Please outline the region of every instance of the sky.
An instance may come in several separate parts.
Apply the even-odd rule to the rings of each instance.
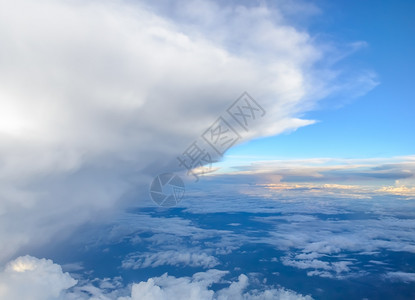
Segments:
[[[359,299],[393,295],[403,300],[415,296],[415,226],[414,93],[412,83],[414,76],[415,25],[412,15],[415,4],[409,1],[311,1],[289,0],[263,1],[168,0],[156,1],[140,0],[68,1],[64,0],[0,1],[0,299],[66,300],[73,299],[129,300],[144,299]],[[174,208],[159,207],[149,190],[159,174],[177,173],[185,183],[185,196]],[[189,150],[197,144],[209,160],[189,163]],[[252,107],[248,119],[236,113],[242,102]],[[228,128],[231,136],[218,136],[216,129]],[[169,182],[162,193],[178,192]]]
[[[311,32],[317,33],[322,40],[332,39],[341,44],[362,41],[365,45],[340,61],[334,68],[359,68],[375,74],[374,79],[377,85],[366,94],[356,97],[348,93],[331,97],[322,101],[317,109],[305,113],[305,118],[317,120],[317,124],[299,129],[295,133],[256,140],[234,148],[228,154],[229,156],[254,154],[266,158],[307,158],[324,157],[347,158],[368,158],[412,155],[415,145],[414,130],[415,126],[413,114],[414,110],[414,97],[413,82],[415,66],[415,60],[412,54],[415,50],[414,32],[415,28],[414,20],[409,12],[414,10],[414,3],[410,1],[335,1],[314,1],[325,12],[323,17],[316,17],[311,22]]]

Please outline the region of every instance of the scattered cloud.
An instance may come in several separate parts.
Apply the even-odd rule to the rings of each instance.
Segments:
[[[300,269],[312,269],[312,271],[308,271],[307,274],[309,276],[315,276],[315,275],[323,277],[334,278],[344,278],[351,271],[348,265],[352,265],[353,263],[349,261],[345,261],[331,262],[323,261],[316,259],[307,259],[293,260],[287,257],[282,257],[281,261],[283,265],[290,266]],[[302,256],[298,256],[299,259]]]
[[[393,281],[401,281],[409,283],[411,282],[415,282],[415,273],[410,273],[398,271],[399,272],[389,272],[385,275],[385,279],[386,278]]]

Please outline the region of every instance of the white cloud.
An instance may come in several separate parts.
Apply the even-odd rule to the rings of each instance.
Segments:
[[[342,278],[346,277],[351,270],[348,266],[354,264],[350,261],[345,261],[329,262],[316,259],[299,259],[297,260],[293,259],[289,259],[288,257],[281,258],[282,265],[290,266],[301,269],[313,269],[312,271],[308,271],[306,275],[311,276],[317,275],[317,276],[333,278],[333,277],[338,278]],[[297,258],[301,258],[298,255]]]
[[[411,273],[398,271],[396,272],[387,272],[389,273],[385,274],[385,278],[389,279],[393,281],[397,281],[410,282],[415,282],[415,273]]]
[[[313,259],[315,260],[303,260],[299,261],[291,260],[286,258],[282,258],[281,260],[284,265],[290,266],[294,266],[301,269],[309,269],[307,268],[320,269],[329,270],[331,269],[330,264],[330,263],[324,261]]]
[[[166,299],[213,300],[237,300],[241,299],[252,300],[264,300],[268,299],[285,300],[311,300],[311,296],[303,296],[292,291],[286,290],[282,288],[278,289],[270,289],[263,291],[254,290],[246,292],[249,282],[248,277],[242,273],[237,280],[239,281],[231,282],[229,286],[216,292],[207,288],[213,283],[220,282],[221,279],[227,272],[215,270],[210,270],[204,273],[197,273],[191,278],[188,277],[178,278],[165,274],[160,277],[152,278],[145,282],[141,282],[132,286],[131,297],[123,297],[118,300],[162,300]]]
[[[195,273],[192,278],[185,277],[177,278],[165,274],[160,277],[152,278],[149,279],[145,282],[141,282],[132,286],[131,297],[122,298],[118,300],[132,300],[143,299],[148,300],[155,299],[170,299],[174,298],[194,300],[199,299],[213,299],[214,291],[207,289],[211,284],[220,280],[227,272],[216,270],[210,270],[204,273]]]
[[[195,267],[211,268],[219,264],[219,261],[214,257],[205,253],[194,252],[190,252],[185,249],[182,251],[176,251],[172,250],[166,251],[158,251],[154,253],[146,253],[135,255],[129,255],[129,257],[122,262],[122,267],[128,269],[135,269],[151,267],[157,267],[163,265],[179,266],[180,265]]]
[[[213,299],[222,300],[237,300],[241,299],[250,300],[265,300],[269,299],[284,300],[310,300],[313,299],[309,296],[304,296],[296,293],[292,291],[286,290],[282,288],[278,289],[268,289],[264,291],[253,290],[246,292],[246,290],[249,285],[249,280],[247,276],[242,274],[238,277],[238,281],[232,282],[229,287],[223,289],[218,291],[217,296]]]
[[[265,6],[221,5],[207,1],[193,1],[163,16],[152,5],[126,1],[39,1],[0,1],[0,37],[2,44],[0,51],[0,188],[0,262],[6,260],[22,247],[45,243],[85,221],[97,219],[100,212],[133,201],[124,195],[135,195],[134,201],[143,196],[137,190],[145,190],[153,177],[162,171],[177,168],[175,158],[196,137],[215,120],[242,91],[247,90],[267,109],[267,116],[261,126],[250,129],[250,136],[275,134],[313,123],[299,118],[302,112],[313,107],[316,100],[328,93],[327,85],[334,83],[324,70],[320,73],[313,65],[326,54],[307,32],[298,30],[285,20],[282,11]],[[200,5],[205,8],[202,12],[193,8]]]
[[[73,286],[78,282],[67,273],[63,273],[61,267],[50,260],[36,258],[28,256],[22,256],[7,264],[4,270],[0,272],[0,299],[17,300],[21,299],[42,300],[57,299],[61,296],[63,291]]]
[[[0,299],[17,300],[25,299],[38,300],[164,300],[170,299],[219,300],[231,299],[262,300],[270,299],[291,300],[311,300],[311,296],[304,296],[283,288],[267,288],[263,290],[249,290],[249,278],[242,273],[236,282],[228,282],[222,279],[229,272],[213,269],[197,273],[190,277],[178,277],[170,276],[166,273],[159,277],[150,278],[146,281],[139,282],[131,285],[131,291],[122,285],[120,277],[109,279],[87,281],[83,280],[78,282],[67,273],[63,273],[61,267],[50,260],[36,258],[29,256],[23,256],[9,262],[4,270],[0,272]],[[213,283],[230,284],[216,292],[210,288]]]
[[[154,277],[131,286],[131,292],[121,285],[121,278],[108,279],[76,282],[68,273],[63,273],[61,267],[50,260],[36,258],[29,256],[24,256],[9,262],[4,270],[0,274],[0,299],[17,300],[24,299],[41,300],[136,300],[193,299],[197,300],[218,299],[256,299],[311,300],[310,296],[303,296],[292,291],[272,288],[261,291],[256,290],[246,291],[249,284],[248,276],[241,274],[236,282],[230,282],[228,286],[216,292],[209,288],[214,283],[227,283],[222,278],[229,272],[212,269],[205,272],[196,273],[191,277],[176,277],[165,274],[159,277]],[[99,284],[92,284],[97,281]]]

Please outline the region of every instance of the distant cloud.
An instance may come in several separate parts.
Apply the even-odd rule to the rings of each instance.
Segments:
[[[216,266],[220,263],[216,258],[212,256],[202,252],[190,252],[184,249],[183,251],[176,251],[172,250],[168,251],[158,251],[154,253],[145,253],[134,255],[129,255],[129,257],[122,262],[122,267],[126,269],[136,269],[152,267],[156,267],[164,265],[178,266],[182,265],[186,266],[195,267],[211,268]]]
[[[252,161],[243,165],[236,163],[232,166],[232,158],[226,164],[226,171],[206,175],[211,181],[223,181],[232,180],[239,183],[248,182],[267,187],[271,190],[277,192],[291,191],[296,192],[303,191],[310,194],[332,194],[336,197],[342,195],[346,197],[369,198],[373,195],[386,194],[392,194],[412,197],[415,196],[415,166],[414,157],[410,156],[401,157],[364,159],[347,159],[317,158],[290,160],[274,160]],[[220,170],[221,163],[217,166]]]
[[[348,265],[352,265],[353,263],[349,261],[345,261],[331,262],[323,261],[316,259],[309,259],[293,260],[286,257],[282,257],[281,261],[283,265],[295,267],[301,269],[312,269],[312,271],[308,271],[307,274],[309,276],[315,276],[315,275],[323,277],[332,278],[342,278],[347,277],[348,273],[351,271]]]
[[[403,186],[387,186],[383,187],[378,191],[380,192],[384,192],[396,195],[409,196],[415,197],[415,187],[408,187],[401,185]]]
[[[278,260],[271,261],[270,264],[303,270],[306,275],[340,279],[365,276],[370,272],[375,276],[380,276],[396,264],[393,253],[404,252],[412,256],[415,252],[414,236],[415,230],[415,222],[412,211],[413,202],[405,198],[367,192],[371,197],[351,197],[351,192],[358,194],[358,188],[351,186],[344,187],[345,192],[336,185],[328,185],[329,193],[314,193],[314,189],[301,190],[299,195],[290,190],[286,193],[281,194],[262,186],[251,186],[252,195],[240,196],[239,192],[245,185],[232,185],[233,194],[221,189],[216,193],[205,192],[202,196],[194,196],[180,206],[188,220],[177,217],[151,217],[137,214],[121,218],[123,225],[137,231],[126,238],[133,238],[137,235],[142,237],[142,244],[147,248],[139,253],[134,251],[122,262],[126,268],[152,267],[163,264],[183,266],[213,261],[212,257],[218,257],[219,263],[236,254],[248,245],[262,245],[279,251]],[[235,216],[244,216],[238,220],[241,226],[232,226],[228,223],[218,225],[220,229],[207,229],[198,222],[198,216],[202,214],[214,215],[219,213]],[[192,253],[201,254],[194,248],[201,248],[206,255],[202,257],[196,255],[192,259]],[[359,259],[367,256],[371,258],[366,264]],[[254,235],[249,231],[251,227],[256,229]],[[214,268],[220,268],[220,263]]]
[[[393,281],[401,281],[409,283],[411,282],[415,282],[415,273],[411,273],[403,272],[397,271],[399,272],[388,272],[384,277]]]
[[[367,210],[368,217],[349,220],[348,215],[354,213],[349,211],[344,212],[341,208],[330,213],[324,212],[329,217],[325,219],[309,219],[294,215],[289,219],[289,223],[274,221],[279,219],[271,217],[256,217],[257,221],[274,224],[276,230],[269,233],[270,237],[261,239],[261,242],[273,245],[278,249],[287,252],[286,256],[280,259],[284,265],[305,270],[309,276],[317,276],[335,278],[343,278],[366,275],[366,269],[359,266],[359,262],[353,258],[357,255],[375,255],[384,251],[390,251],[395,252],[399,251],[415,253],[415,246],[413,242],[415,223],[413,219],[404,219],[400,220],[392,217],[369,217],[373,212]],[[312,202],[309,198],[304,205]],[[337,217],[343,213],[345,217]],[[369,201],[380,201],[378,200],[365,200]],[[376,266],[382,266],[379,262]],[[343,205],[339,203],[340,208]],[[392,274],[390,278],[396,275]],[[313,201],[313,205],[317,204]]]

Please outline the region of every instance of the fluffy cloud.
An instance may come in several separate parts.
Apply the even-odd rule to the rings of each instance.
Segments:
[[[164,274],[163,276],[149,279],[148,281],[132,285],[131,297],[123,297],[118,300],[157,300],[172,299],[176,298],[180,299],[199,300],[230,300],[234,299],[259,300],[273,299],[280,300],[311,300],[311,296],[303,296],[291,291],[283,289],[271,289],[263,291],[259,291],[255,290],[247,292],[245,291],[249,283],[248,277],[242,273],[239,277],[237,281],[233,282],[227,287],[215,292],[207,288],[214,283],[220,282],[220,280],[227,272],[215,270],[210,270],[206,272],[194,274],[190,279],[189,277],[177,278]]]
[[[390,265],[395,266],[398,270],[405,267],[400,265],[401,261],[396,261],[396,252],[403,252],[411,258],[415,252],[414,233],[415,223],[413,213],[413,197],[394,196],[378,194],[376,187],[368,190],[358,186],[340,186],[331,184],[325,187],[315,185],[293,184],[286,184],[246,186],[243,183],[239,185],[232,185],[232,190],[226,190],[226,184],[220,185],[220,189],[216,188],[202,196],[195,195],[192,199],[183,203],[186,213],[195,214],[211,214],[226,212],[227,216],[235,214],[239,216],[238,220],[242,225],[235,228],[230,226],[221,228],[234,232],[222,232],[217,243],[205,244],[205,248],[226,245],[232,252],[239,251],[241,245],[264,244],[283,252],[277,262],[301,270],[310,276],[337,278],[359,277],[370,272],[375,276],[390,271]],[[250,226],[256,228],[256,233],[253,237],[249,231]],[[207,197],[210,201],[201,201]],[[222,256],[220,261],[227,261]]]
[[[178,298],[185,299],[213,299],[214,292],[208,289],[211,284],[220,280],[220,278],[227,272],[216,270],[210,270],[205,273],[197,273],[191,278],[184,277],[182,278],[177,278],[164,274],[163,276],[155,278],[151,278],[145,282],[141,282],[132,286],[131,297],[122,298],[119,300],[131,300],[144,299],[149,300]]]
[[[75,286],[77,282],[67,273],[63,273],[61,267],[50,260],[36,258],[29,256],[24,256],[11,261],[0,274],[0,298],[11,300],[27,299],[36,300],[76,300],[84,299],[93,300],[139,300],[190,299],[198,300],[253,299],[310,300],[310,296],[303,296],[291,291],[283,289],[268,289],[264,291],[253,290],[247,291],[249,283],[248,277],[242,273],[236,282],[230,282],[229,286],[216,292],[210,289],[213,283],[224,282],[222,278],[229,272],[213,269],[195,274],[191,277],[182,277],[178,278],[165,274],[159,277],[150,278],[146,281],[131,285],[131,296],[121,296],[130,292],[121,285],[119,277],[113,280],[100,280],[98,287],[90,282],[83,282]]]
[[[50,260],[43,259],[39,259],[29,256],[23,256],[11,261],[0,274],[0,298],[12,300],[24,299],[39,300],[47,300],[58,299],[62,296],[62,292],[78,283],[67,273],[63,273],[61,267]]]

